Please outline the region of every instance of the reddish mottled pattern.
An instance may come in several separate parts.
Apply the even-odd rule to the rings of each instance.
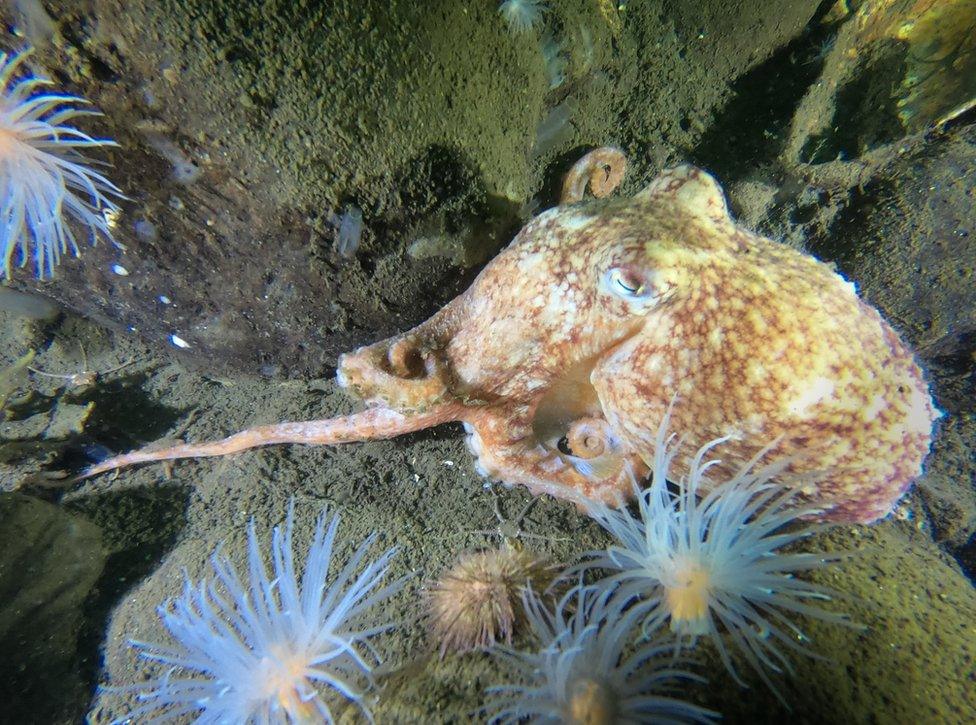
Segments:
[[[679,396],[672,418],[673,429],[683,437],[689,454],[716,437],[731,435],[734,439],[720,449],[728,474],[763,446],[783,437],[771,455],[795,458],[789,472],[811,498],[831,506],[826,518],[869,522],[887,514],[912,480],[918,476],[931,439],[932,422],[938,417],[921,372],[908,349],[874,309],[859,299],[851,286],[822,262],[733,226],[726,217],[717,223],[696,224],[697,209],[663,197],[646,208],[650,237],[646,244],[646,259],[680,290],[666,303],[646,316],[643,330],[597,364],[593,380],[605,409],[631,446],[646,451],[673,395]],[[657,219],[688,218],[678,239],[655,232],[661,226]],[[718,188],[708,192],[710,208],[715,208]],[[709,249],[705,256],[689,250]],[[796,404],[806,394],[808,405]]]
[[[912,354],[876,311],[858,298],[852,286],[818,260],[736,226],[728,215],[722,192],[710,176],[690,166],[663,173],[634,199],[561,206],[534,219],[484,271],[468,291],[430,321],[410,332],[445,369],[447,398],[474,401],[463,417],[474,430],[470,439],[484,473],[566,498],[610,498],[627,489],[626,476],[588,477],[566,464],[566,458],[533,436],[532,419],[545,395],[573,365],[591,365],[590,378],[600,399],[596,413],[605,415],[622,441],[621,460],[649,456],[656,431],[670,402],[677,396],[671,423],[689,452],[718,437],[733,436],[720,450],[726,474],[781,437],[772,455],[794,458],[787,476],[812,499],[825,503],[827,519],[870,521],[885,515],[921,469],[937,413]],[[656,304],[636,310],[601,287],[601,278],[612,267],[645,269],[655,288]],[[351,381],[367,396],[385,398],[366,376]],[[678,461],[675,470],[680,475],[688,461]],[[422,400],[421,408],[445,401]]]

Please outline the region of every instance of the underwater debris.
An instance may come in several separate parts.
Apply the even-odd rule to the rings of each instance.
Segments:
[[[579,24],[579,33],[578,46],[581,57],[580,68],[580,72],[588,72],[594,63],[595,53],[595,45],[592,32],[589,28],[582,24]]]
[[[852,17],[837,28],[835,46],[829,50],[821,79],[812,86],[796,115],[790,143],[804,163],[820,164],[854,158],[867,159],[872,152],[928,129],[941,131],[976,108],[976,4],[970,0],[867,0],[855,4]]]
[[[576,109],[575,101],[569,99],[549,110],[536,126],[534,143],[532,149],[532,155],[537,157],[544,155],[569,138],[572,133],[573,128],[569,121]]]
[[[351,258],[356,254],[361,241],[363,229],[363,218],[361,210],[357,206],[349,205],[336,220],[338,231],[336,249],[340,257]]]
[[[969,0],[944,0],[937,2],[922,2],[900,18],[901,22],[893,31],[893,36],[906,44],[908,49],[905,58],[906,71],[899,90],[897,104],[899,117],[908,129],[917,130],[929,125],[942,126],[976,105],[976,6]]]
[[[202,172],[200,166],[187,156],[176,143],[158,131],[149,129],[147,124],[144,133],[148,145],[172,166],[171,176],[174,181],[182,185],[190,185],[198,179]]]
[[[115,244],[109,219],[120,209],[109,197],[124,198],[120,190],[105,177],[89,168],[91,161],[81,154],[80,149],[116,146],[115,141],[94,138],[66,124],[83,116],[99,115],[97,111],[80,107],[87,100],[70,94],[37,92],[38,87],[52,84],[45,78],[28,74],[15,79],[30,49],[14,54],[0,53],[0,219],[0,252],[3,262],[0,278],[10,279],[16,251],[18,267],[24,267],[32,256],[36,276],[41,279],[51,277],[62,255],[70,250],[77,257],[79,248],[66,216],[80,223],[94,245],[100,235]]]
[[[40,394],[35,384],[27,385],[27,374],[36,371],[31,365],[36,354],[31,351],[4,369],[0,370],[0,491],[8,492],[22,489],[47,488],[52,485],[60,487],[65,479],[64,472],[45,470],[86,430],[95,408],[95,402],[74,402],[58,392],[51,394]],[[21,395],[13,396],[18,389],[22,391]]]
[[[721,461],[705,458],[727,438],[704,444],[692,459],[687,476],[675,481],[677,494],[668,489],[669,471],[681,445],[669,431],[671,408],[659,426],[653,454],[652,481],[645,490],[637,492],[639,516],[598,503],[589,508],[590,515],[616,539],[607,550],[588,552],[578,569],[606,569],[616,572],[600,582],[600,587],[614,588],[623,601],[638,600],[634,607],[642,611],[645,636],[652,636],[666,621],[678,638],[676,646],[694,645],[699,636],[709,636],[725,666],[739,684],[745,685],[735,668],[721,633],[726,632],[735,646],[776,695],[780,696],[767,673],[793,670],[781,647],[807,655],[814,654],[801,643],[809,640],[786,615],[800,614],[830,622],[850,624],[845,615],[828,612],[809,602],[829,600],[835,592],[793,576],[841,560],[843,556],[817,553],[784,553],[779,550],[825,528],[821,525],[804,525],[800,519],[819,513],[815,506],[797,506],[797,492],[772,482],[790,464],[788,459],[758,467],[768,448],[761,451],[726,482],[704,485],[709,470]],[[699,499],[702,488],[711,489]]]
[[[109,369],[99,371],[89,370],[87,364],[87,356],[83,346],[81,347],[85,369],[77,373],[52,373],[37,369],[33,367],[28,367],[31,373],[52,379],[63,380],[66,389],[87,387],[95,384],[104,376],[122,369],[134,363],[135,359],[129,359]]]
[[[167,719],[197,713],[207,722],[297,722],[334,720],[330,700],[337,694],[357,706],[367,719],[373,720],[363,698],[379,658],[371,642],[376,635],[394,628],[393,622],[375,625],[365,621],[367,613],[401,589],[404,579],[380,587],[396,549],[390,549],[375,560],[365,558],[376,537],[372,534],[358,547],[338,573],[330,575],[339,516],[319,516],[300,583],[296,571],[293,552],[294,502],[290,504],[285,525],[273,528],[270,576],[251,519],[248,529],[248,565],[246,582],[219,548],[210,559],[217,580],[185,583],[184,594],[158,608],[160,616],[175,645],[130,642],[143,658],[170,668],[156,679],[126,687],[107,687],[107,692],[136,693],[140,705],[116,723],[144,718]]]
[[[626,7],[626,3],[615,0],[597,0],[597,4],[603,18],[611,32],[615,38],[619,37],[622,30],[622,21],[620,11]]]
[[[27,369],[35,356],[35,350],[30,350],[26,354],[19,358],[12,364],[4,368],[0,369],[0,413],[4,413],[11,396],[20,384],[22,380],[26,378],[27,374]]]
[[[191,343],[188,342],[179,336],[172,332],[169,337],[170,342],[176,347],[182,349],[187,349],[191,347]]]
[[[512,634],[525,621],[526,613],[522,605],[521,592],[527,586],[536,591],[545,591],[555,578],[554,567],[542,557],[506,542],[500,548],[462,555],[455,565],[440,577],[431,589],[428,598],[428,613],[431,632],[438,643],[441,658],[449,651],[462,652],[491,646],[500,641],[511,643]]]
[[[26,38],[34,48],[44,48],[52,41],[56,32],[56,24],[44,8],[40,0],[11,0],[11,5],[17,22],[13,30],[14,34]]]
[[[529,32],[539,25],[547,8],[545,3],[540,0],[507,0],[499,5],[498,12],[504,18],[513,34],[521,34]]]
[[[719,714],[679,699],[675,696],[678,683],[683,680],[702,681],[700,677],[682,669],[686,662],[672,656],[672,646],[664,640],[644,641],[630,654],[624,654],[631,645],[641,612],[635,609],[622,609],[620,599],[612,597],[612,591],[578,585],[564,595],[553,612],[548,611],[531,589],[523,593],[523,605],[531,628],[538,641],[538,650],[516,651],[506,647],[495,647],[492,652],[509,665],[521,682],[515,684],[499,685],[487,688],[488,700],[484,710],[490,724],[513,725],[522,722],[583,724],[658,722],[683,723],[706,723],[715,721]]]
[[[0,310],[18,317],[45,322],[53,320],[62,312],[57,304],[43,296],[19,291],[10,287],[0,286]]]
[[[541,51],[545,65],[550,90],[557,88],[563,84],[566,79],[567,59],[564,53],[564,43],[560,42],[552,33],[545,33],[541,40]]]
[[[138,238],[145,243],[153,243],[158,237],[158,231],[156,225],[147,219],[137,219],[133,225],[133,230]]]
[[[467,262],[468,250],[465,246],[465,239],[460,235],[452,235],[445,233],[420,236],[411,241],[406,251],[411,258],[418,260],[436,258],[446,259],[456,266],[463,267],[474,266]]]

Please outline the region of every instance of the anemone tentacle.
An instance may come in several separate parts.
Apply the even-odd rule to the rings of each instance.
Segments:
[[[550,611],[530,588],[524,591],[523,598],[528,621],[539,645],[534,651],[517,651],[504,645],[491,650],[514,671],[520,682],[490,687],[484,711],[492,725],[514,725],[527,719],[537,723],[636,722],[709,723],[717,717],[717,713],[686,702],[677,697],[677,687],[681,681],[703,681],[700,677],[684,669],[686,660],[673,656],[670,642],[662,639],[642,642],[632,653],[625,654],[642,611],[634,607],[627,608],[611,589],[590,587],[579,584],[564,595],[554,610]]]

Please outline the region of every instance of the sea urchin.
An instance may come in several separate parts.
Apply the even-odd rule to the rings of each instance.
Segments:
[[[148,719],[158,723],[199,712],[199,722],[263,723],[321,721],[334,722],[329,697],[337,693],[353,703],[371,720],[363,699],[362,681],[369,682],[377,656],[369,640],[394,625],[366,623],[364,614],[400,589],[402,580],[380,587],[394,553],[392,549],[361,567],[376,535],[370,536],[355,551],[338,574],[330,575],[333,546],[339,521],[337,514],[327,525],[324,513],[319,517],[300,585],[296,574],[292,543],[294,509],[291,505],[284,528],[275,527],[272,538],[270,576],[256,536],[253,519],[249,524],[248,573],[251,581],[245,582],[219,548],[211,558],[216,581],[186,582],[183,594],[158,609],[164,625],[175,642],[172,647],[131,641],[142,657],[170,667],[159,679],[114,691],[135,692],[141,705],[119,722]]]
[[[541,557],[513,544],[505,543],[498,549],[466,553],[432,586],[428,597],[429,623],[442,657],[449,651],[463,652],[493,645],[499,641],[510,643],[513,631],[525,617],[520,594],[527,585],[537,591],[544,591],[555,578],[554,568]]]
[[[78,222],[95,244],[99,235],[113,242],[106,213],[116,213],[119,207],[108,197],[123,198],[120,190],[105,177],[89,168],[92,162],[80,153],[80,149],[115,145],[113,141],[93,138],[66,123],[85,115],[98,115],[96,111],[79,107],[86,100],[72,95],[36,92],[39,86],[50,85],[50,80],[28,74],[14,80],[29,50],[11,56],[0,52],[0,256],[3,262],[0,277],[10,279],[16,251],[16,266],[25,266],[33,250],[33,265],[38,278],[50,277],[62,254],[70,251],[77,256],[78,246],[66,216]]]

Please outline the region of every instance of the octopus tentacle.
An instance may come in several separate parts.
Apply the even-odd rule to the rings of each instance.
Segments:
[[[588,183],[593,195],[598,198],[606,197],[618,187],[625,175],[627,160],[622,150],[616,147],[602,147],[588,153],[576,162],[567,174],[563,184],[560,200],[560,205],[582,201]]]
[[[641,459],[631,455],[618,456],[617,465],[591,473],[579,470],[574,461],[586,463],[588,459],[567,456],[543,444],[532,431],[529,412],[532,406],[526,406],[525,416],[510,416],[511,411],[484,409],[477,411],[469,411],[465,418],[468,446],[477,459],[477,470],[483,475],[506,483],[524,485],[535,495],[545,493],[561,499],[573,501],[583,509],[595,499],[616,506],[630,495],[635,477],[642,477],[647,470]]]
[[[280,423],[253,427],[217,441],[181,444],[159,449],[143,449],[110,458],[88,468],[72,480],[80,481],[102,473],[143,463],[192,458],[223,456],[258,447],[281,444],[334,445],[360,441],[390,438],[460,419],[463,409],[458,405],[448,405],[424,413],[404,414],[387,408],[379,407],[346,416],[318,420]]]

